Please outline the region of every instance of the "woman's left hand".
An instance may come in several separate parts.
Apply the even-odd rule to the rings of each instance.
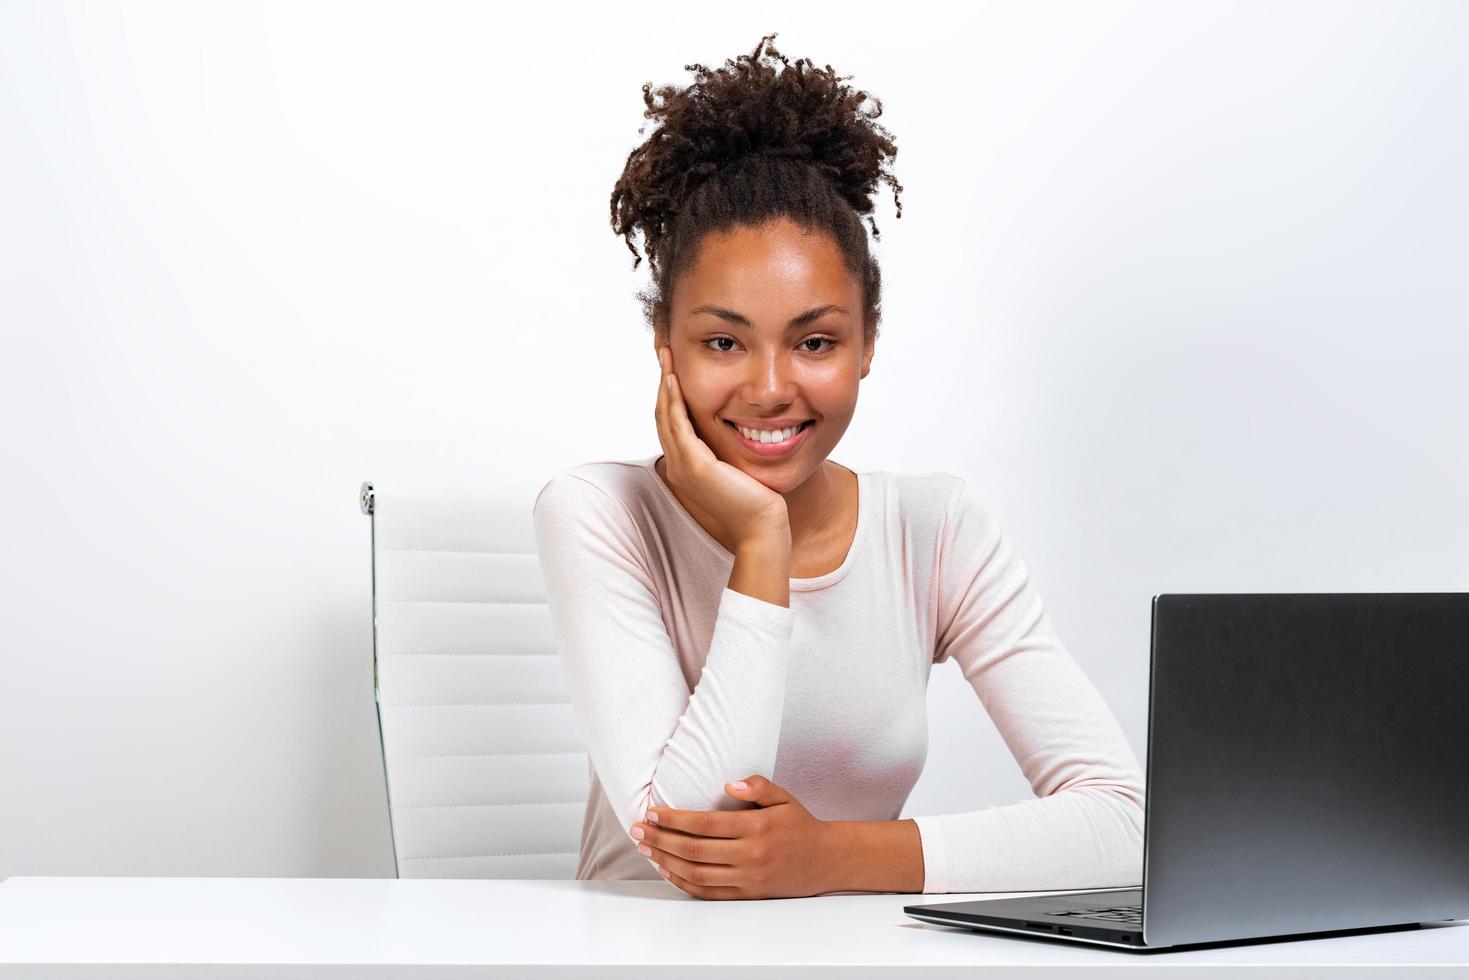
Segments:
[[[757,803],[758,809],[734,811],[701,811],[651,807],[649,813],[658,815],[658,823],[639,822],[633,826],[645,832],[640,844],[650,849],[645,856],[659,865],[662,875],[687,894],[706,899],[754,899],[810,896],[841,889],[833,880],[836,841],[833,823],[816,818],[788,792],[762,775],[747,776],[745,791],[727,783],[726,792],[737,799]]]

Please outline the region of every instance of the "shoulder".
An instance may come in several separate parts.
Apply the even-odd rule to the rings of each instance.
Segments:
[[[889,513],[896,513],[905,533],[912,542],[924,542],[937,556],[945,555],[957,546],[964,550],[996,536],[998,527],[981,494],[969,480],[948,472],[926,472],[922,473],[881,473],[887,492]]]
[[[650,498],[657,489],[651,485],[650,478],[657,479],[656,475],[644,462],[607,460],[583,463],[563,470],[550,477],[537,492],[531,509],[537,528],[575,528],[585,531],[617,531],[621,537],[637,537],[642,535],[642,522],[633,515],[646,515],[650,510]]]
[[[632,514],[642,513],[636,498],[643,491],[639,486],[639,462],[600,461],[572,466],[549,477],[536,493],[532,508],[532,521],[538,555],[543,571],[561,581],[563,586],[579,577],[604,575],[617,571],[633,574],[646,589],[653,589],[648,573],[650,552],[644,530]]]
[[[930,528],[936,531],[941,530],[966,493],[967,485],[963,478],[947,472],[892,473],[883,471],[873,474],[882,480],[889,500],[889,506],[895,508],[905,526]]]
[[[567,504],[582,506],[589,504],[603,509],[615,503],[627,507],[644,493],[646,488],[646,467],[636,461],[598,461],[579,464],[563,470],[550,477],[537,491],[533,505],[535,511]]]

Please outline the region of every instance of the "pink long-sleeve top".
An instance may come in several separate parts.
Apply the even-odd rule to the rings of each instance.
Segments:
[[[534,505],[534,531],[561,663],[589,755],[590,779],[577,879],[658,879],[654,863],[637,852],[630,830],[651,805],[692,810],[735,810],[751,806],[726,794],[724,784],[758,772],[788,790],[819,819],[897,820],[927,758],[927,686],[933,664],[956,660],[1037,797],[969,812],[915,816],[921,840],[925,893],[1082,889],[1141,885],[1144,788],[1141,769],[1115,717],[1053,629],[1020,557],[965,480],[945,473],[858,472],[859,512],[854,541],[839,568],[815,578],[791,579],[788,609],[727,588],[735,557],[694,520],[653,467],[658,455],[643,460],[590,462],[558,473],[541,488]]]

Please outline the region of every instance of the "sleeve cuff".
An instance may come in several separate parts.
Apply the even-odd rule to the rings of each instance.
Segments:
[[[947,856],[940,816],[926,815],[913,818],[920,834],[924,871],[923,894],[950,892],[947,870]]]
[[[793,631],[796,613],[794,609],[774,604],[736,591],[727,587],[722,592],[720,614],[729,613],[744,621],[751,622],[775,632],[787,639]]]

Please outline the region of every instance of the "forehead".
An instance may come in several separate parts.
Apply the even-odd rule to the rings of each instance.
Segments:
[[[785,218],[757,227],[743,227],[706,236],[693,266],[678,287],[674,308],[686,310],[703,303],[716,303],[742,311],[758,321],[763,310],[773,316],[795,306],[805,307],[826,302],[852,307],[856,280],[847,268],[837,244],[826,233],[805,231]]]

